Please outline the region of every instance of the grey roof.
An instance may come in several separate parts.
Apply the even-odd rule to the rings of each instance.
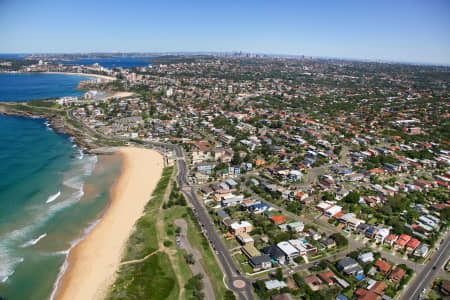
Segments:
[[[206,186],[201,188],[202,192],[207,193],[212,193],[213,191],[210,187]]]
[[[217,212],[217,214],[221,219],[222,220],[227,219],[225,218],[230,218],[230,217],[223,209],[219,209]]]
[[[278,247],[270,245],[266,247],[261,250],[262,253],[267,254],[274,258],[275,259],[285,256],[284,254]]]
[[[357,264],[355,265],[359,264],[352,258],[350,257],[346,257],[342,259],[337,263],[338,270],[339,269],[346,269],[344,268]]]
[[[229,179],[225,181],[227,185],[228,184],[230,187],[237,186],[237,184],[233,179]]]
[[[275,289],[287,287],[287,284],[281,281],[275,280],[270,280],[265,282],[266,289],[271,290],[271,289]]]
[[[253,265],[259,265],[263,263],[270,262],[271,260],[270,256],[266,254],[264,254],[259,256],[255,256],[249,259]]]

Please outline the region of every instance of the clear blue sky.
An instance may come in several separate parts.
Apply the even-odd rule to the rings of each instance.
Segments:
[[[0,0],[0,53],[124,51],[142,52],[149,51],[239,51],[259,53],[302,54],[310,56],[320,56],[450,64],[450,0],[358,0],[262,1],[219,1],[173,0],[169,1],[113,0],[28,0]]]

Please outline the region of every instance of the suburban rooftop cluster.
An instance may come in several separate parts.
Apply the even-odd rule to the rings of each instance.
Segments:
[[[56,71],[100,74],[115,77],[114,81],[90,81],[82,84],[90,90],[134,92],[133,96],[122,98],[96,97],[95,92],[89,92],[81,98],[59,99],[57,104],[72,110],[75,117],[92,129],[108,137],[131,138],[133,142],[162,141],[181,145],[186,153],[190,183],[198,192],[239,271],[254,282],[254,291],[263,299],[288,299],[299,296],[333,299],[392,299],[402,295],[414,273],[420,272],[438,249],[449,227],[450,206],[449,191],[450,174],[449,67],[440,67],[301,58],[200,55],[194,56],[156,57],[148,67],[106,69],[99,65],[75,66],[44,62],[20,67],[22,71]],[[448,278],[448,274],[440,269],[439,276]]]

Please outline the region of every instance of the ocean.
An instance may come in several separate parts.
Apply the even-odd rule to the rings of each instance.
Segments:
[[[152,57],[117,57],[113,58],[108,58],[88,59],[84,59],[68,61],[54,61],[66,65],[91,65],[95,63],[99,64],[103,67],[111,69],[119,67],[123,68],[142,67],[147,67],[151,65],[151,61]]]
[[[73,76],[62,74],[33,74],[11,73],[0,73],[0,101],[23,101],[36,99],[53,98],[65,96],[81,96],[83,91],[75,89],[80,81],[92,79],[85,76]]]
[[[118,156],[98,156],[85,154],[75,145],[70,137],[62,134],[57,134],[48,127],[45,119],[37,119],[0,115],[0,296],[7,300],[28,299],[44,300],[50,297],[57,281],[66,267],[65,260],[69,250],[81,240],[95,225],[108,204],[110,189],[120,173],[122,162]],[[78,76],[60,75],[56,77],[46,74],[30,75],[41,77],[29,79],[27,74],[15,74],[6,81],[4,74],[0,74],[0,99],[33,99],[40,98],[71,95],[74,86],[83,78]],[[43,87],[50,87],[48,91],[44,91],[37,82],[41,82]],[[20,90],[13,91],[11,86],[21,86]],[[18,98],[11,98],[12,93]],[[72,84],[66,85],[69,80]],[[26,85],[31,82],[31,86]]]

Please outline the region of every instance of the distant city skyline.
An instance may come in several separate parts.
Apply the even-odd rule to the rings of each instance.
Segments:
[[[261,1],[247,1],[237,4],[207,1],[184,2],[174,1],[167,3],[144,1],[70,1],[44,0],[40,2],[0,0],[0,53],[66,53],[109,52],[224,52],[241,51],[249,53],[299,55],[363,60],[437,64],[450,65],[450,2],[444,0],[428,1],[410,0],[365,2],[361,1],[323,1],[319,4],[299,1],[285,1],[281,3]]]

